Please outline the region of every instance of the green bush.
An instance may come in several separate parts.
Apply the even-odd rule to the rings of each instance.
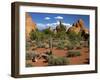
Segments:
[[[74,47],[74,45],[66,45],[66,46],[68,50],[72,50]]]
[[[26,60],[32,60],[33,57],[37,56],[37,53],[33,51],[34,52],[29,53],[28,51],[26,54]]]
[[[44,36],[43,32],[41,32],[38,30],[34,31],[32,30],[29,35],[30,35],[30,39],[32,40],[36,40],[39,41],[43,39],[44,37]]]
[[[53,64],[54,60],[54,59],[57,57],[53,55],[49,55],[47,58],[48,63],[49,65]]]
[[[59,31],[61,32],[57,32],[57,35],[56,33],[55,38],[60,39],[64,39],[68,36],[67,35],[65,31]]]
[[[72,50],[75,46],[76,45],[73,45],[69,39],[68,39],[64,45],[65,45],[65,46],[68,50]]]
[[[70,50],[66,53],[68,54],[67,57],[71,57],[80,56],[81,55],[80,51],[73,50]]]
[[[76,34],[75,32],[69,32],[68,35],[68,39],[70,43],[70,45],[73,45],[74,47],[74,48],[78,45],[76,44],[80,44],[80,41],[82,41],[81,33]]]
[[[57,48],[60,49],[64,49],[65,48],[64,44],[58,44]]]
[[[32,59],[32,55],[30,53],[26,53],[26,60],[31,60]]]
[[[61,65],[65,65],[69,64],[69,60],[65,57],[62,57],[50,56],[48,62],[49,66],[54,66]]]
[[[57,47],[58,46],[58,42],[57,41],[53,41],[52,45],[53,47]]]
[[[56,65],[65,65],[69,64],[69,62],[67,58],[65,57],[57,57],[56,60]]]
[[[65,47],[65,41],[63,40],[59,40],[57,47],[59,49],[64,49]]]
[[[32,67],[34,66],[30,63],[26,63],[26,67]]]
[[[39,49],[40,48],[44,48],[45,46],[43,43],[43,41],[39,41],[37,45]]]
[[[53,54],[51,50],[49,51],[47,51],[46,54],[48,55],[52,55]]]
[[[53,32],[48,28],[44,30],[43,29],[44,34],[45,34],[48,35],[46,34],[53,35]]]
[[[27,41],[26,42],[26,50],[29,50],[31,46],[31,43]]]

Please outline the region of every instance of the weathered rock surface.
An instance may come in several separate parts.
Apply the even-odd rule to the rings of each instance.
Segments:
[[[36,30],[36,23],[34,21],[33,22],[31,17],[27,12],[26,14],[26,37],[29,37],[29,33],[33,30],[33,31]]]
[[[89,30],[84,26],[84,21],[81,19],[77,21],[77,22],[72,25],[73,26],[69,28],[68,31],[69,32],[75,32],[77,34],[80,32],[84,32],[85,34],[89,34]]]

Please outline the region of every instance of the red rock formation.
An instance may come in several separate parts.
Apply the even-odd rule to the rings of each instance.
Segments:
[[[84,22],[81,18],[79,21],[78,19],[78,23],[81,28],[84,28]]]
[[[27,12],[26,14],[26,37],[29,37],[29,33],[33,30],[33,31],[36,30],[36,26],[35,22],[33,22],[31,17]]]
[[[84,21],[81,19],[79,20],[75,23],[72,25],[73,26],[69,28],[68,31],[69,32],[75,32],[77,34],[80,32],[84,31],[86,34],[89,34],[89,30],[84,26]]]

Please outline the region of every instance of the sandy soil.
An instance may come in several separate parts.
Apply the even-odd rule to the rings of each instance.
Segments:
[[[74,57],[70,58],[70,64],[88,64],[89,54],[88,48],[83,48],[79,51],[81,51],[81,56]]]
[[[74,65],[85,64],[89,64],[89,49],[84,47],[81,49],[77,49],[75,50],[80,50],[81,54],[81,56],[73,57],[69,57],[70,64],[68,65]],[[44,62],[45,60],[41,58],[42,59],[40,59],[36,62],[32,62],[32,60],[27,60],[26,63],[29,63],[33,65],[34,66],[46,66],[49,64]],[[59,56],[66,56],[68,50],[65,50],[53,48],[53,50],[52,50],[54,55]],[[40,54],[41,54],[47,50],[49,49],[41,48],[37,48],[36,51]]]

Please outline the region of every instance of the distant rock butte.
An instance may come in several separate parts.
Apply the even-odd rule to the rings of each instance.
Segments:
[[[75,32],[77,34],[80,32],[84,32],[85,34],[89,34],[89,30],[84,26],[84,21],[81,19],[77,21],[77,22],[72,25],[73,26],[69,28],[68,31],[69,32]]]
[[[36,23],[32,21],[32,20],[31,16],[27,13],[26,14],[26,37],[29,37],[29,33],[33,30],[33,31],[36,30]]]

